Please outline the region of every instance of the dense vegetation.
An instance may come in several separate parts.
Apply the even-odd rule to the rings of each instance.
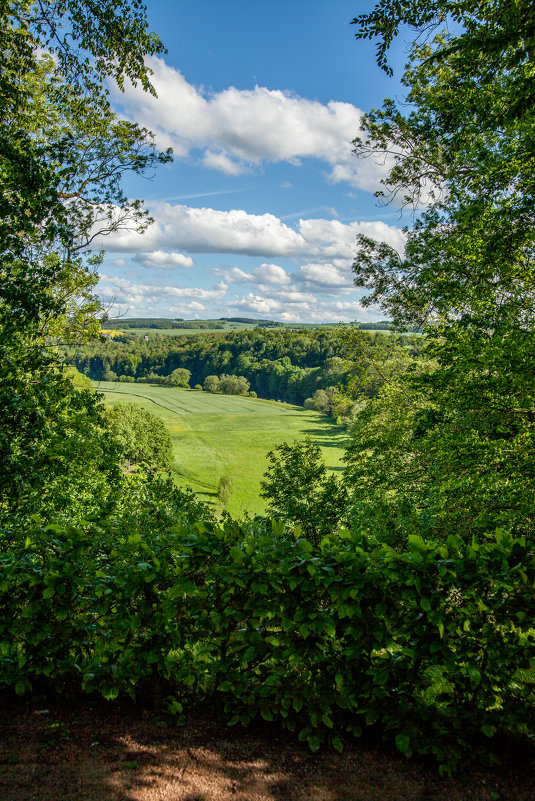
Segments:
[[[258,714],[281,721],[316,749],[324,738],[340,749],[343,736],[373,725],[403,753],[433,753],[446,771],[456,769],[467,755],[491,754],[495,733],[533,735],[535,636],[533,632],[535,412],[533,305],[534,234],[533,59],[534,5],[526,0],[402,0],[394,4],[383,0],[356,20],[358,38],[378,38],[378,62],[387,69],[387,49],[402,24],[418,33],[404,77],[408,102],[399,109],[392,100],[364,119],[365,136],[355,142],[357,157],[388,155],[392,164],[382,194],[419,209],[403,254],[360,236],[355,266],[356,283],[398,324],[426,331],[420,357],[401,342],[348,330],[289,333],[281,329],[196,337],[181,343],[119,335],[97,349],[78,344],[98,331],[99,303],[92,293],[99,259],[87,251],[95,230],[148,223],[140,204],[124,196],[119,181],[125,170],[140,172],[171,157],[155,149],[150,133],[116,117],[107,100],[105,80],[130,78],[151,91],[144,55],[162,52],[160,40],[148,31],[141,3],[1,0],[0,163],[0,449],[3,465],[0,481],[0,683],[23,694],[35,686],[147,697],[179,716],[186,705],[211,696],[231,723],[247,723]],[[264,395],[325,401],[315,393],[340,385],[349,399],[359,398],[343,483],[327,478],[312,445],[286,445],[272,452],[263,491],[278,519],[214,520],[206,508],[167,478],[168,442],[161,424],[129,407],[108,414],[84,378],[62,364],[56,342],[78,343],[73,362],[97,379],[112,373],[147,380],[189,370],[193,381],[241,375]],[[436,27],[452,18],[452,34]]]
[[[323,413],[273,401],[256,399],[250,395],[229,395],[143,383],[98,382],[98,388],[103,394],[106,407],[133,403],[161,419],[170,436],[172,448],[171,477],[181,489],[191,488],[201,500],[217,513],[224,509],[238,519],[246,513],[252,516],[264,514],[270,501],[260,496],[261,484],[268,466],[267,453],[276,451],[282,443],[305,442],[307,437],[321,448],[322,458],[329,473],[341,474],[348,431]],[[227,488],[221,496],[219,485],[222,479]],[[293,476],[287,489],[290,493],[295,482]]]
[[[94,380],[136,380],[161,383],[178,368],[190,371],[190,386],[203,385],[209,376],[234,375],[246,378],[250,386],[260,397],[277,399],[301,405],[318,390],[330,389],[334,407],[341,403],[339,412],[333,408],[333,417],[343,415],[348,409],[348,391],[353,398],[375,393],[382,382],[380,365],[418,356],[421,343],[417,336],[387,337],[383,335],[369,335],[348,329],[335,328],[297,331],[283,329],[271,330],[265,328],[208,335],[200,334],[177,340],[150,334],[147,341],[126,333],[100,343],[69,350],[65,356],[78,370]]]

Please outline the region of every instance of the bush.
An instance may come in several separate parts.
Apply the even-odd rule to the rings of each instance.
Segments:
[[[164,380],[165,385],[176,387],[181,387],[185,388],[189,387],[189,381],[191,377],[191,372],[184,368],[177,368],[170,373]]]
[[[219,380],[218,376],[210,375],[205,378],[203,386],[204,391],[212,393],[217,393],[220,391]]]
[[[232,491],[232,481],[229,475],[225,475],[220,478],[218,486],[218,499],[222,505],[226,505],[230,499]]]
[[[211,696],[221,699],[229,724],[249,722],[257,716],[279,720],[316,750],[323,740],[341,750],[343,734],[358,735],[366,726],[374,726],[403,753],[434,754],[445,772],[451,772],[467,758],[491,752],[493,736],[501,732],[521,734],[531,730],[534,709],[535,617],[535,558],[524,540],[501,530],[484,542],[467,545],[454,536],[441,545],[414,537],[404,554],[348,531],[324,539],[317,548],[304,539],[284,539],[281,526],[242,526],[229,520],[221,527],[208,522],[180,525],[159,534],[116,535],[101,528],[52,527],[28,530],[25,541],[4,538],[0,555],[0,683],[23,695],[39,678],[61,690],[67,683],[108,698],[164,687],[173,697],[169,704],[176,710],[189,699]]]
[[[328,414],[331,408],[331,403],[328,395],[326,391],[321,389],[315,391],[313,396],[305,400],[304,404],[304,408],[319,411]]]

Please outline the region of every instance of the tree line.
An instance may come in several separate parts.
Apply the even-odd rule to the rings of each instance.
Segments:
[[[189,385],[204,385],[208,377],[226,375],[243,376],[258,396],[302,405],[318,391],[329,390],[332,397],[336,395],[335,388],[341,388],[343,395],[351,385],[351,397],[376,392],[381,380],[376,368],[378,363],[419,357],[422,340],[416,336],[393,336],[352,333],[351,347],[346,334],[335,328],[302,331],[259,329],[210,335],[194,335],[178,339],[162,336],[149,335],[148,342],[134,335],[117,335],[100,343],[87,345],[65,351],[64,358],[93,380],[147,381],[157,383],[169,383],[169,379],[178,369],[190,372]],[[354,379],[360,375],[360,388]]]

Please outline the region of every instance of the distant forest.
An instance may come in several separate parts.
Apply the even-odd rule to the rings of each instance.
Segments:
[[[218,319],[202,320],[185,320],[181,318],[129,318],[109,320],[103,326],[109,330],[150,329],[158,330],[183,329],[196,329],[219,330],[225,329],[225,323],[234,323],[252,325],[262,328],[274,328],[285,327],[293,329],[301,327],[299,323],[284,323],[279,321],[241,317],[222,317]],[[356,321],[350,324],[361,330],[390,330],[391,322],[387,320],[373,322],[363,322]],[[311,324],[303,324],[302,328],[312,328]],[[413,328],[409,331],[414,332],[418,330]]]
[[[180,338],[151,334],[146,339],[127,332],[121,333],[100,343],[82,346],[64,353],[65,360],[93,380],[159,382],[179,367],[191,372],[190,386],[201,385],[209,375],[240,375],[248,379],[251,387],[260,397],[280,400],[301,405],[318,390],[337,387],[346,392],[349,385],[355,386],[355,375],[359,375],[358,384],[362,392],[373,395],[381,381],[373,365],[377,362],[395,362],[394,354],[418,356],[422,338],[415,335],[392,336],[363,334],[358,338],[360,349],[357,356],[348,350],[344,329],[333,328],[294,330],[280,328],[273,331],[263,327],[248,330],[201,334]],[[352,349],[354,349],[355,329],[345,328],[353,331]]]

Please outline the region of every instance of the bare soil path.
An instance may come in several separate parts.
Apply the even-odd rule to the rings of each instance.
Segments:
[[[487,770],[477,767],[460,779],[439,779],[435,765],[414,759],[410,761],[385,748],[358,741],[347,744],[343,754],[327,751],[314,755],[291,735],[269,724],[240,729],[227,728],[199,713],[182,727],[123,704],[105,706],[97,702],[45,702],[38,698],[26,701],[3,696],[0,712],[0,801],[434,801],[535,801],[534,753],[511,748],[504,753],[502,767]]]

